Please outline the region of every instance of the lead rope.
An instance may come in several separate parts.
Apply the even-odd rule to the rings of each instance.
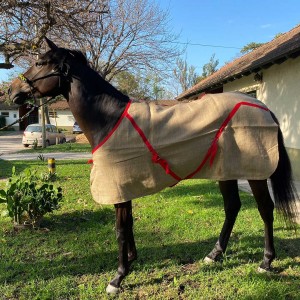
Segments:
[[[1,128],[0,127],[0,131],[4,130],[12,126],[17,123],[19,123],[25,118],[29,116],[31,112],[33,112],[36,107],[37,109],[44,105],[45,105],[49,102],[55,98],[56,97],[52,97],[43,103],[39,105],[33,105],[33,107],[24,115],[17,120],[12,123]],[[29,80],[22,74],[18,75],[19,79],[27,83],[30,89],[30,93],[34,101],[35,102],[36,102],[36,98],[34,95],[33,91],[33,87],[30,80]]]
[[[17,120],[12,123],[1,128],[0,127],[0,131],[4,130],[12,126],[17,123],[20,123],[25,118],[29,116],[31,112],[33,112],[36,107],[37,109],[44,105],[45,105],[49,102],[55,98],[56,97],[52,97],[43,103],[39,105],[33,105],[33,107],[24,115]]]
[[[30,80],[23,75],[25,74],[19,74],[19,79],[28,84],[30,89],[30,93],[34,101],[35,102],[36,102],[36,98],[34,95],[33,90],[34,88],[33,83],[37,81],[38,80],[44,79],[53,76],[59,76],[59,88],[61,85],[61,75],[65,76],[66,77],[69,75],[70,65],[64,62],[66,57],[64,57],[58,68],[60,72],[56,73],[52,73],[33,80]],[[0,131],[1,131],[14,125],[15,124],[20,122],[32,112],[35,108],[39,108],[55,98],[54,96],[53,96],[45,102],[39,105],[34,105],[31,109],[31,110],[14,122],[1,128],[0,127]],[[66,68],[65,72],[63,69],[64,65]]]

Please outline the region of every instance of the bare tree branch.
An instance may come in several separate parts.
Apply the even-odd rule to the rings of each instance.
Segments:
[[[93,68],[101,73],[104,78],[110,81],[118,74],[123,71],[128,71],[132,73],[137,73],[141,70],[161,73],[175,65],[176,59],[180,53],[177,46],[173,43],[177,38],[168,27],[168,12],[161,9],[154,0],[54,0],[50,1],[44,0],[7,0],[0,8],[0,55],[4,58],[6,66],[2,63],[1,67],[24,63],[24,57],[37,54],[41,47],[43,39],[46,35],[62,46],[82,49],[86,54]]]
[[[90,24],[97,22],[99,15],[105,12],[107,13],[106,4],[106,0],[54,0],[50,1],[46,0],[6,0],[5,3],[1,3],[0,12],[0,54],[5,60],[5,64],[9,63],[17,57],[28,55],[40,48],[44,38],[47,35],[61,43],[64,42],[69,45],[71,41],[75,41],[86,38],[90,28]],[[74,46],[77,43],[73,42]]]
[[[122,71],[126,71],[135,72],[143,67],[152,70],[161,72],[167,68],[166,66],[174,63],[179,54],[178,47],[175,47],[171,42],[175,41],[177,37],[171,33],[167,25],[168,13],[164,11],[151,0],[117,0],[108,2],[109,14],[103,15],[99,18],[99,21],[92,30],[93,35],[90,41],[83,46],[86,50],[89,58],[93,67],[99,71],[105,79],[110,80],[117,74]]]

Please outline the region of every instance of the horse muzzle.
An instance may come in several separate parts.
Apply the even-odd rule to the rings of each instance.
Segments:
[[[14,91],[14,90],[11,86],[8,90],[8,96],[11,101],[16,104],[21,105],[28,99],[28,94],[24,92],[20,91]]]
[[[18,79],[14,80],[7,91],[9,99],[14,103],[20,105],[21,105],[29,98],[30,98],[31,91],[29,85],[24,82],[23,82]]]

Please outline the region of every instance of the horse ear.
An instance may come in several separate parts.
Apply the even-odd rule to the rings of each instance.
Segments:
[[[51,50],[56,50],[59,48],[53,43],[55,42],[53,42],[46,37],[45,36],[45,40],[47,44]]]

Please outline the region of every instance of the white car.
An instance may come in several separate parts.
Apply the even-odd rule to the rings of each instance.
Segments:
[[[23,135],[22,143],[24,147],[28,147],[30,145],[42,146],[42,125],[40,124],[30,124],[32,125],[28,125]],[[59,131],[56,126],[50,124],[46,124],[45,126],[46,132],[46,146],[48,146],[59,143],[64,143],[66,142],[66,138],[64,134]]]
[[[76,121],[73,126],[73,134],[78,133],[82,133],[82,131],[80,127]]]

